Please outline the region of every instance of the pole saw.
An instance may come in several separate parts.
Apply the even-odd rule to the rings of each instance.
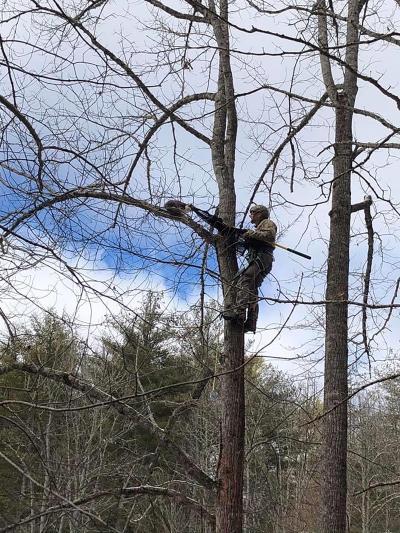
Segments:
[[[178,200],[168,200],[164,206],[165,209],[171,214],[175,216],[180,217],[189,212],[192,211],[204,221],[214,228],[220,233],[224,235],[231,235],[239,245],[239,247],[246,248],[250,247],[260,249],[262,249],[264,244],[285,250],[289,252],[310,260],[311,260],[311,256],[275,242],[274,243],[270,243],[253,238],[244,239],[243,237],[247,230],[242,228],[238,228],[232,227],[224,223],[222,219],[216,215],[212,215],[207,211],[198,208],[191,204],[186,204]]]

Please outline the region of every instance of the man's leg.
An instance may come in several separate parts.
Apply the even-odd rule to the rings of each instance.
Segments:
[[[255,289],[253,295],[253,299],[249,302],[247,315],[247,319],[244,326],[244,332],[251,332],[255,333],[256,331],[258,316],[259,315],[258,290],[262,283],[265,277],[263,272],[259,272],[256,278],[255,283]]]
[[[253,294],[253,299],[249,301],[247,319],[244,325],[244,332],[256,332],[257,323],[259,311],[258,296],[258,290],[261,286],[267,274],[271,271],[272,267],[272,257],[269,256],[267,257],[264,256],[264,261],[262,261],[261,266],[257,261],[256,263],[259,268],[258,272],[255,278],[255,286]]]
[[[247,318],[244,325],[244,331],[247,332],[251,332],[255,333],[256,329],[259,311],[259,306],[258,301],[254,303],[251,303],[248,307]]]
[[[246,311],[250,306],[257,303],[257,285],[260,274],[260,266],[256,263],[251,263],[242,273],[239,278],[236,299],[236,310],[241,316],[245,317]]]

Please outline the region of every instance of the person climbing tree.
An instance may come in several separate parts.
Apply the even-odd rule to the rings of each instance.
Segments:
[[[262,205],[254,205],[250,210],[250,217],[252,224],[256,226],[255,230],[248,230],[242,234],[247,250],[247,257],[248,265],[240,271],[238,276],[235,308],[225,310],[223,314],[225,319],[235,320],[244,323],[244,332],[251,332],[255,333],[256,329],[259,310],[258,299],[258,290],[266,276],[270,273],[274,259],[273,253],[276,236],[277,228],[275,224],[269,217],[269,212],[268,208]]]
[[[273,254],[277,229],[275,224],[269,217],[269,209],[262,205],[253,205],[250,210],[250,220],[256,226],[255,230],[250,230],[234,228],[227,225],[216,215],[212,215],[208,212],[176,200],[169,200],[164,206],[173,216],[182,217],[191,210],[222,234],[227,234],[231,235],[238,251],[246,250],[247,266],[239,271],[233,287],[235,291],[234,306],[224,310],[222,314],[225,319],[235,321],[243,325],[244,332],[255,332],[256,328],[259,309],[258,302],[258,290],[267,274],[272,270]]]

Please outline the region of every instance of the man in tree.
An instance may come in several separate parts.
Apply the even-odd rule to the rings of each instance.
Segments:
[[[244,322],[244,332],[255,332],[256,328],[259,309],[258,302],[258,290],[266,276],[272,270],[274,244],[276,237],[277,228],[275,224],[269,217],[269,212],[268,208],[262,205],[253,205],[250,210],[250,217],[252,224],[257,227],[253,230],[248,230],[241,236],[244,238],[247,251],[246,257],[248,264],[245,268],[241,270],[238,277],[237,286],[236,303],[235,308],[224,311],[224,318],[242,322]]]
[[[228,226],[216,215],[212,215],[208,212],[182,202],[178,200],[170,200],[164,206],[170,214],[179,217],[185,216],[189,211],[193,211],[202,219],[223,234],[230,234],[235,239],[238,249],[243,248],[247,251],[246,258],[249,264],[239,272],[234,286],[236,291],[235,305],[223,311],[223,318],[244,324],[244,332],[255,332],[256,328],[259,309],[258,302],[258,290],[267,274],[272,270],[273,254],[277,230],[275,223],[269,219],[269,209],[262,205],[253,205],[250,210],[250,217],[252,224],[256,226],[255,230],[244,230]]]

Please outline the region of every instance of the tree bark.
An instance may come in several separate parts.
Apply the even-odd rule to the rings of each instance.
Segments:
[[[352,128],[353,110],[357,91],[358,37],[357,27],[361,5],[357,0],[349,1],[346,41],[346,64],[343,89],[332,94],[333,86],[329,88],[336,107],[335,153],[333,163],[332,201],[326,297],[325,372],[324,399],[324,411],[331,411],[324,417],[323,428],[322,467],[322,496],[321,533],[346,533],[347,465],[347,412],[348,378],[347,374],[348,356],[348,289],[350,238],[351,200],[352,141],[353,137]],[[324,31],[319,42],[327,46]],[[328,68],[326,58],[321,62],[324,69]],[[326,20],[320,18],[320,27],[326,25]]]
[[[347,403],[342,401],[348,396],[347,370],[348,350],[347,344],[348,322],[348,287],[351,199],[350,177],[351,161],[351,144],[339,144],[351,138],[351,114],[346,110],[347,96],[343,93],[338,95],[336,115],[336,143],[334,165],[334,181],[332,191],[332,203],[328,265],[326,300],[336,302],[326,304],[325,378],[324,397],[324,411],[328,411],[337,405],[338,407],[325,416],[323,436],[323,469],[322,476],[323,490],[322,494],[323,502],[322,529],[324,533],[346,532],[347,453]]]
[[[221,441],[218,474],[218,496],[217,529],[218,533],[237,533],[242,532],[243,522],[243,474],[244,452],[245,412],[244,387],[244,368],[224,376],[221,389],[222,410],[221,431]],[[225,372],[242,366],[244,360],[244,337],[242,327],[233,327],[230,323],[225,324],[224,368]]]
[[[222,360],[222,371],[227,373],[221,378],[221,400],[222,406],[221,419],[220,452],[217,475],[217,488],[216,529],[218,533],[241,533],[243,526],[243,486],[245,415],[244,386],[244,339],[243,326],[230,321],[225,321],[224,334],[224,348]],[[219,52],[219,69],[218,86],[215,101],[215,109],[213,135],[211,145],[213,166],[219,190],[219,214],[228,225],[235,225],[236,202],[234,174],[237,125],[233,78],[231,68],[228,24],[228,1],[220,0],[218,16],[214,2],[210,0],[211,20]],[[235,297],[235,276],[238,270],[235,247],[230,237],[225,237],[217,246],[220,273],[222,280],[224,300],[224,307],[228,308],[234,305]]]

